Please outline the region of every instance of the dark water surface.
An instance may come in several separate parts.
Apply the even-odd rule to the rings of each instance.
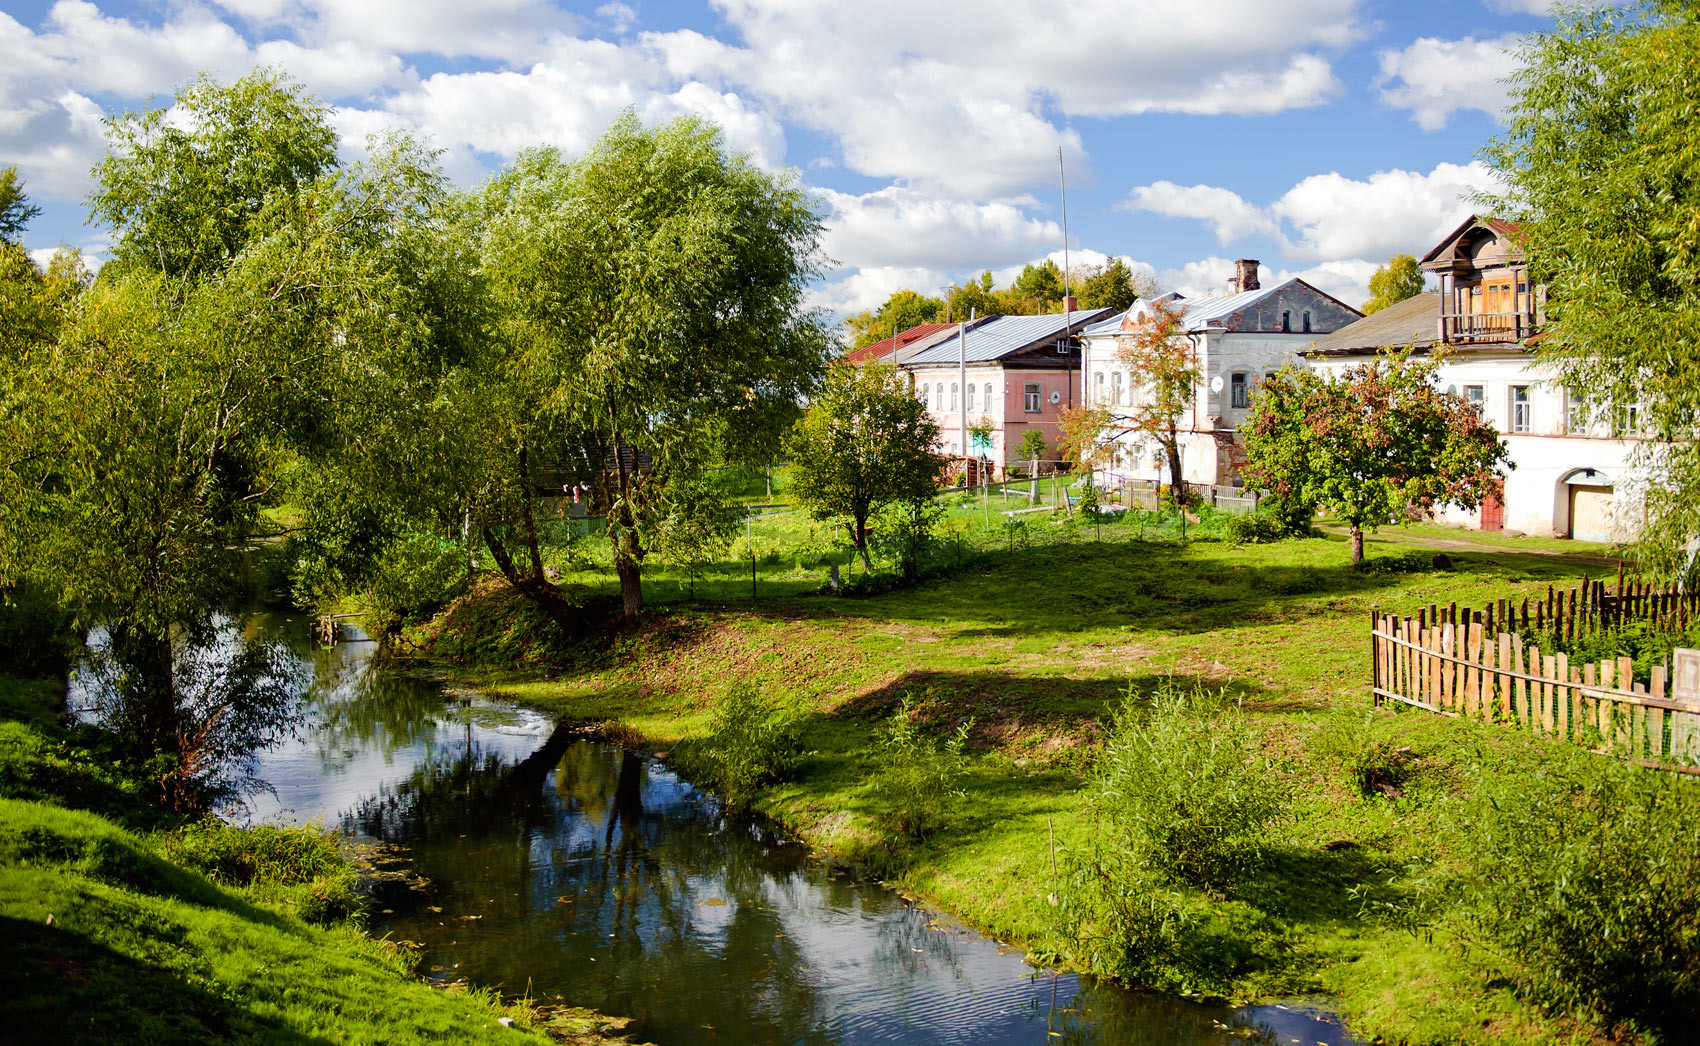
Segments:
[[[246,626],[291,642],[308,687],[309,723],[297,740],[262,755],[257,770],[276,790],[253,804],[250,817],[301,822],[312,819],[408,848],[431,889],[388,896],[372,932],[418,942],[429,974],[638,1018],[637,1038],[661,1044],[1186,1044],[1271,1043],[1332,1046],[1349,1041],[1335,1023],[1294,1007],[1212,1008],[1029,968],[1018,953],[914,905],[876,883],[857,882],[826,868],[767,823],[725,819],[715,801],[656,762],[562,731],[534,712],[448,688],[377,658],[373,644],[353,641],[314,651],[301,624],[259,617]]]

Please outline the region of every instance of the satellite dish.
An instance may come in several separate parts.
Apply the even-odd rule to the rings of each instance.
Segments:
[[[1210,386],[1211,391],[1219,393],[1224,388],[1224,382],[1222,377],[1219,375],[1211,379]]]
[[[1053,390],[1050,396],[1050,401],[1053,405],[1061,401],[1061,392]]]

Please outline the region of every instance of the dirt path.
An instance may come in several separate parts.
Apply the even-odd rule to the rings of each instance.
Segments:
[[[1455,538],[1443,538],[1401,532],[1395,537],[1386,537],[1365,533],[1366,544],[1389,545],[1400,544],[1441,550],[1478,553],[1538,556],[1576,565],[1605,567],[1614,570],[1622,563],[1634,564],[1617,557],[1532,547],[1516,547],[1473,540],[1466,536]],[[1324,523],[1317,528],[1331,535],[1347,537],[1348,531],[1341,525]]]

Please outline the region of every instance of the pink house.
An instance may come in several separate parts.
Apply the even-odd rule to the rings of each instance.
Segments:
[[[961,325],[961,331],[930,339],[916,352],[895,351],[892,362],[908,374],[917,395],[941,427],[939,452],[950,455],[966,453],[1000,463],[1015,461],[1026,431],[1035,429],[1044,438],[1050,457],[1055,457],[1061,411],[1080,403],[1081,350],[1076,334],[1087,325],[1113,314],[1109,308],[1037,316],[989,317]],[[970,429],[990,427],[990,438],[976,436]]]

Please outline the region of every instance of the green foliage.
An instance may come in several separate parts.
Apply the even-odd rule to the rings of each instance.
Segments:
[[[0,674],[25,677],[62,676],[69,667],[72,653],[77,645],[70,616],[41,586],[28,584],[0,590]]]
[[[1143,869],[1180,885],[1220,888],[1238,882],[1260,866],[1268,842],[1267,829],[1286,814],[1287,797],[1250,724],[1240,708],[1217,693],[1165,684],[1147,703],[1131,690],[1112,724],[1088,787],[1088,809],[1097,827],[1101,854],[1095,859],[1131,869]]]
[[[1156,289],[1150,278],[1136,276],[1123,259],[1116,257],[1097,267],[1085,269],[1073,275],[1072,288],[1081,309],[1111,308],[1119,311],[1125,310],[1141,297],[1153,297]]]
[[[935,499],[929,497],[907,499],[887,506],[882,513],[872,541],[876,550],[896,561],[899,574],[904,580],[914,580],[921,575],[926,555],[936,544],[934,534],[946,511]]]
[[[1700,102],[1700,10],[1682,0],[1639,0],[1623,5],[1571,4],[1558,13],[1553,29],[1527,36],[1511,84],[1510,125],[1482,154],[1504,182],[1504,194],[1481,201],[1495,216],[1521,222],[1517,240],[1527,253],[1532,278],[1545,286],[1547,323],[1538,358],[1556,372],[1555,383],[1582,390],[1609,415],[1635,404],[1651,437],[1639,447],[1639,463],[1660,477],[1647,485],[1648,525],[1642,529],[1638,561],[1666,576],[1690,570],[1687,542],[1700,528],[1700,448],[1691,437],[1700,414],[1700,384],[1692,380],[1692,346],[1700,343],[1700,235],[1692,221],[1700,175],[1700,146],[1692,135],[1694,109]]]
[[[1306,368],[1286,367],[1267,379],[1259,389],[1246,423],[1247,475],[1294,504],[1325,505],[1352,529],[1352,563],[1363,560],[1362,533],[1399,518],[1409,506],[1427,509],[1442,501],[1473,507],[1498,490],[1499,469],[1513,466],[1495,430],[1464,399],[1436,390],[1432,378],[1435,365],[1396,354],[1350,368],[1340,375],[1324,375]]]
[[[28,203],[28,197],[23,188],[23,183],[18,179],[16,165],[9,165],[0,169],[0,243],[19,246],[25,228],[31,220],[40,214],[40,208]]]
[[[367,628],[375,635],[389,633],[429,617],[457,595],[466,580],[466,558],[460,545],[432,534],[413,532],[389,542],[366,573],[362,585],[352,601],[355,608],[367,616]]]
[[[161,837],[161,851],[168,860],[202,873],[221,885],[256,888],[265,895],[276,897],[309,922],[325,923],[360,917],[366,909],[358,871],[345,853],[341,837],[316,825],[297,826],[269,825],[238,827],[209,816]]]
[[[1173,308],[1165,299],[1150,301],[1131,333],[1120,341],[1116,357],[1128,367],[1134,388],[1133,405],[1126,416],[1115,417],[1126,431],[1144,433],[1159,445],[1169,468],[1171,492],[1184,492],[1184,470],[1180,451],[1179,422],[1193,406],[1194,392],[1202,374],[1193,340],[1185,335],[1184,313]]]
[[[1366,316],[1402,301],[1417,296],[1423,292],[1426,276],[1415,257],[1404,253],[1393,255],[1386,264],[1377,268],[1369,280],[1370,297],[1360,309]]]
[[[1043,435],[1037,428],[1028,428],[1024,432],[1016,448],[1016,457],[1025,461],[1039,460],[1043,462],[1049,455],[1049,448],[1046,443]]]
[[[968,769],[964,749],[973,724],[972,716],[960,722],[954,730],[942,734],[922,718],[919,709],[922,702],[912,693],[907,693],[879,733],[870,789],[890,826],[910,841],[920,841],[947,821],[963,793],[958,785]]]
[[[920,324],[936,322],[941,319],[945,308],[945,302],[941,299],[923,295],[911,290],[898,290],[893,293],[879,309],[851,315],[844,320],[849,336],[847,350],[852,351],[886,339]]]
[[[1310,748],[1338,768],[1356,794],[1366,798],[1379,796],[1396,797],[1418,771],[1419,761],[1410,746],[1401,744],[1382,729],[1384,715],[1375,709],[1366,714],[1337,714],[1326,720],[1314,736]]]
[[[1530,998],[1561,1009],[1596,1013],[1612,1024],[1625,1024],[1661,1041],[1686,1034],[1700,1005],[1700,895],[1693,872],[1700,864],[1700,799],[1691,778],[1637,768],[1612,759],[1584,758],[1551,762],[1534,773],[1482,781],[1462,835],[1472,852],[1469,868],[1455,877],[1465,931]]]
[[[1525,643],[1537,645],[1544,654],[1565,653],[1572,665],[1591,664],[1604,660],[1628,657],[1632,659],[1634,680],[1649,682],[1654,666],[1669,666],[1672,652],[1679,647],[1690,648],[1700,647],[1700,626],[1683,631],[1659,630],[1646,621],[1632,621],[1607,629],[1585,632],[1570,639],[1550,632],[1531,630],[1524,637]]]
[[[747,807],[765,786],[788,778],[796,769],[803,755],[798,721],[769,704],[754,683],[741,679],[730,684],[714,705],[703,749],[713,786],[731,807]]]
[[[907,501],[915,507],[904,524],[912,534],[933,518],[918,503],[934,496],[945,466],[933,449],[938,437],[938,427],[895,370],[887,366],[872,365],[860,368],[834,366],[806,414],[796,424],[786,442],[793,499],[815,519],[842,521],[868,569],[867,532],[869,520],[888,505]]]
[[[1285,533],[1280,520],[1271,513],[1255,511],[1247,514],[1229,516],[1224,525],[1225,538],[1231,543],[1237,545],[1275,542],[1289,536]]]

